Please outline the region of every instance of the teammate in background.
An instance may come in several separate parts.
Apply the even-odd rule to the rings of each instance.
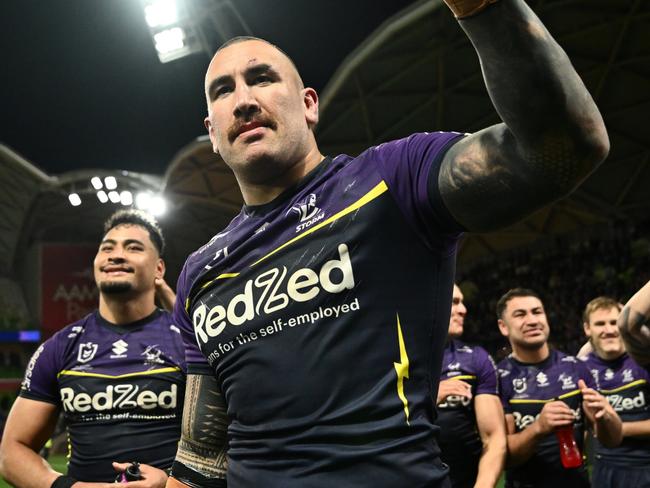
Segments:
[[[463,332],[464,319],[467,311],[463,300],[464,296],[458,286],[454,284],[448,335],[443,357],[442,368],[437,398],[438,419],[436,423],[440,428],[439,444],[442,452],[440,457],[450,468],[450,476],[453,488],[493,487],[497,484],[504,466],[506,451],[506,435],[503,410],[498,394],[498,382],[496,366],[487,352],[481,347],[467,345],[459,340]]]
[[[622,307],[616,300],[606,297],[598,297],[588,303],[583,314],[583,324],[585,333],[593,347],[593,352],[588,355],[585,362],[596,380],[601,394],[605,396],[621,418],[623,440],[620,446],[612,448],[605,447],[596,441],[592,484],[594,488],[650,488],[650,398],[650,374],[626,354],[617,325],[617,320]]]
[[[213,147],[234,172],[246,203],[240,215],[188,259],[178,281],[175,319],[183,331],[189,371],[181,442],[168,485],[243,487],[422,486],[448,487],[446,466],[440,461],[434,407],[450,310],[457,240],[462,230],[478,231],[501,227],[572,191],[607,156],[608,140],[600,114],[567,57],[523,0],[449,2],[478,52],[490,97],[504,122],[470,135],[437,132],[423,133],[372,147],[358,156],[323,157],[312,132],[319,119],[317,92],[305,87],[292,61],[276,47],[261,39],[237,38],[220,47],[211,61],[205,80],[208,114],[205,121]]]
[[[555,429],[573,424],[575,440],[582,451],[585,427],[584,414],[598,439],[603,445],[613,447],[621,442],[621,421],[606,399],[595,390],[596,385],[589,371],[582,362],[573,357],[549,348],[548,339],[550,331],[542,301],[534,291],[516,287],[503,295],[497,303],[498,326],[502,334],[508,338],[513,352],[498,364],[501,397],[506,414],[508,453],[507,488],[577,488],[589,486],[588,474],[584,466],[568,469],[562,466],[558,441],[554,433]]]
[[[620,332],[628,354],[640,365],[647,369],[650,369],[650,287],[650,280],[626,303],[618,319],[618,324]]]
[[[94,261],[94,277],[99,290],[99,309],[84,318],[62,329],[38,348],[28,365],[21,391],[11,410],[0,447],[0,471],[7,481],[21,488],[79,488],[108,485],[87,482],[110,482],[133,461],[140,462],[144,480],[137,485],[141,488],[163,487],[167,479],[164,469],[171,466],[179,439],[185,368],[183,345],[179,331],[168,312],[158,309],[155,304],[156,290],[162,291],[161,303],[171,303],[173,293],[164,282],[165,265],[161,257],[164,246],[161,230],[153,218],[141,212],[124,210],[114,213],[105,223],[104,234]],[[52,432],[61,409],[67,425],[70,449],[67,476],[55,471],[37,454]]]

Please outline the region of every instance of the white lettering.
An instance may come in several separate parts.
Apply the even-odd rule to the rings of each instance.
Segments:
[[[246,281],[243,291],[233,297],[226,306],[217,305],[209,309],[203,302],[194,309],[192,317],[197,343],[207,343],[210,338],[220,335],[227,325],[238,326],[254,319],[255,315],[270,314],[287,307],[291,301],[304,302],[314,299],[322,289],[332,294],[353,289],[355,284],[350,254],[346,244],[339,244],[337,248],[339,258],[326,261],[318,273],[310,268],[302,268],[297,270],[287,278],[288,271],[286,267],[269,269],[251,280]],[[299,317],[289,324],[290,327],[308,321],[312,322],[320,318],[333,316],[338,317],[340,313],[359,309],[358,299],[348,305],[331,307]],[[286,289],[282,286],[286,281]]]

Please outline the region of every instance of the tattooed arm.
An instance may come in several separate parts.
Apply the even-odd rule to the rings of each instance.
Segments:
[[[453,216],[470,231],[487,231],[515,222],[551,201],[567,195],[603,161],[609,149],[609,141],[602,118],[595,104],[562,48],[554,40],[541,22],[523,0],[501,0],[483,11],[459,21],[477,51],[488,91],[495,108],[503,122],[470,135],[452,146],[445,156],[438,178],[438,188],[447,207]],[[444,0],[448,3],[462,3]]]
[[[194,487],[221,488],[226,486],[227,452],[228,447],[226,406],[215,377],[207,375],[195,375],[189,374],[187,380],[181,435],[179,446],[170,477],[167,484],[167,488]]]
[[[627,302],[618,319],[618,325],[628,353],[639,364],[647,367],[650,366],[650,330],[648,326],[650,315],[650,280]]]

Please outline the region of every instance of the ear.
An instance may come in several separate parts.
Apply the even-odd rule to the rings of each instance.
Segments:
[[[509,333],[507,325],[502,319],[498,319],[498,326],[501,333],[504,337],[509,337]]]
[[[308,125],[310,129],[314,128],[318,122],[319,118],[319,101],[317,93],[313,88],[305,88],[302,90],[303,96],[303,101],[305,108],[305,117]]]
[[[166,270],[166,267],[163,259],[162,258],[158,258],[156,265],[155,278],[163,278],[165,274]]]
[[[212,144],[214,154],[218,154],[219,153],[218,148],[216,137],[215,130],[210,120],[209,115],[204,118],[204,125],[208,131],[208,133],[210,140]]]
[[[583,327],[586,337],[591,338],[591,332],[589,324],[587,322],[583,322]]]

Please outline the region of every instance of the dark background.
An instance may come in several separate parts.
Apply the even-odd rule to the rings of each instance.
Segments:
[[[51,175],[77,169],[112,168],[162,174],[177,150],[204,132],[204,121],[203,75],[209,59],[202,53],[165,64],[159,62],[145,20],[140,0],[59,0],[50,2],[31,0],[5,0],[0,3],[2,60],[0,99],[0,140]],[[265,38],[279,45],[294,59],[306,83],[321,92],[336,69],[348,54],[386,19],[413,2],[408,0],[234,0],[234,4],[254,35]]]

